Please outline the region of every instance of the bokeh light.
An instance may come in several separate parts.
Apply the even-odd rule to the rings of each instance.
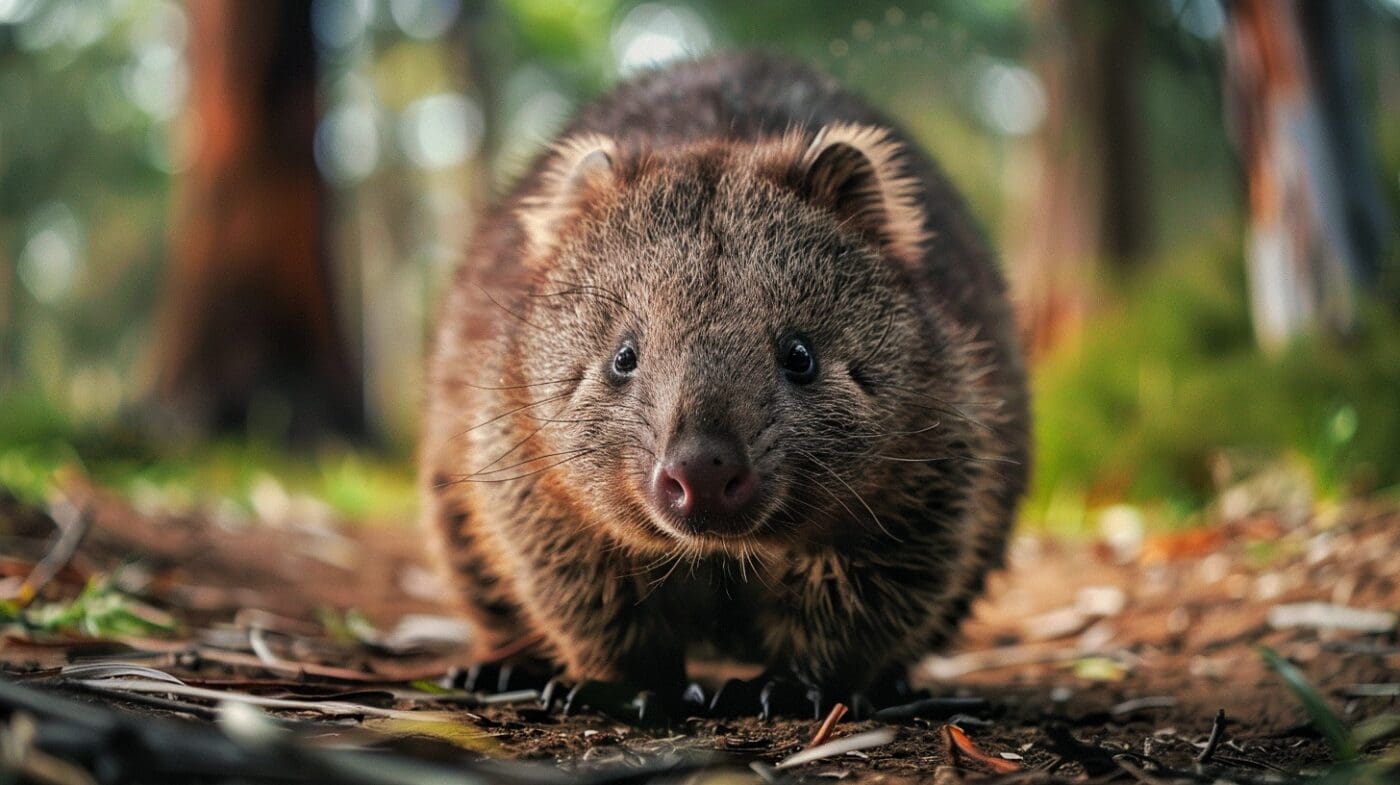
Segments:
[[[376,109],[370,102],[346,102],[331,109],[318,125],[314,141],[314,156],[318,167],[325,177],[335,184],[348,185],[363,179],[372,173],[379,164],[381,140]]]
[[[59,303],[71,292],[79,275],[84,253],[81,225],[65,203],[53,203],[40,208],[30,221],[29,235],[18,261],[19,278],[31,295],[39,302],[51,305]]]
[[[0,0],[0,24],[15,24],[24,21],[33,13],[37,5],[37,0]]]
[[[467,96],[456,93],[442,93],[418,99],[405,110],[400,122],[399,134],[404,153],[414,165],[424,169],[441,169],[459,165],[476,152],[484,129],[484,121],[480,109]]]
[[[501,103],[504,131],[501,141],[500,160],[500,179],[508,181],[523,171],[530,158],[564,125],[573,106],[573,102],[556,76],[540,66],[527,65],[515,71],[508,79],[502,91]]]
[[[704,54],[711,47],[711,35],[703,19],[690,8],[652,3],[643,3],[630,10],[619,22],[612,33],[611,45],[620,72],[626,74],[643,68],[654,67],[680,58]]]
[[[319,46],[332,50],[350,48],[362,40],[373,17],[374,7],[372,0],[314,0],[311,8],[313,33]]]
[[[169,43],[163,41],[145,46],[138,54],[136,61],[123,72],[123,87],[133,103],[153,118],[159,120],[166,120],[175,116],[183,105],[188,85],[188,73],[179,50]]]
[[[1172,0],[1172,10],[1178,22],[1185,30],[1201,39],[1212,40],[1219,38],[1226,21],[1224,8],[1219,0]]]
[[[1039,128],[1047,112],[1047,96],[1039,78],[1032,72],[1018,65],[988,60],[982,66],[976,82],[976,106],[979,118],[990,128],[1000,134],[1008,136],[1026,136]]]
[[[431,40],[441,37],[452,25],[458,16],[461,8],[461,0],[389,0],[389,11],[391,17],[400,30],[409,37],[420,40]]]

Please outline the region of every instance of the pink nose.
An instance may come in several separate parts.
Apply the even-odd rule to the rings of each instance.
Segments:
[[[689,438],[673,446],[656,466],[652,476],[652,496],[657,507],[682,521],[695,530],[725,528],[724,523],[740,517],[747,511],[756,497],[760,483],[758,475],[749,465],[743,447],[733,440],[703,436]]]

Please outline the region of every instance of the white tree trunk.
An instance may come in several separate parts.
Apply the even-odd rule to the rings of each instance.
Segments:
[[[1346,331],[1354,322],[1356,251],[1344,217],[1345,190],[1307,68],[1306,52],[1298,23],[1299,5],[1293,0],[1241,0],[1231,6],[1231,22],[1226,41],[1228,71],[1227,100],[1248,178],[1249,220],[1246,250],[1252,316],[1258,342],[1266,351],[1276,351],[1320,322],[1338,331]]]

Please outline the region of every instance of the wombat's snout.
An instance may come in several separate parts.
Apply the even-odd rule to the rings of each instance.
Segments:
[[[760,478],[750,465],[744,447],[733,438],[704,435],[687,437],[671,445],[653,469],[650,488],[653,504],[665,515],[678,521],[695,533],[725,534],[749,529],[744,519],[758,496]]]

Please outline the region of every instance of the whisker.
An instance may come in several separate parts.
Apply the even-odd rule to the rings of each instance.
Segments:
[[[582,381],[585,377],[580,376],[562,379],[528,383],[515,385],[493,386],[478,385],[466,382],[454,382],[469,388],[488,391],[504,391],[562,384]]]
[[[475,476],[482,473],[500,461],[540,433],[546,426],[541,426],[533,431],[525,437],[517,442],[490,462],[478,469],[469,476]]]
[[[491,483],[499,483],[515,481],[532,476],[559,466],[596,451],[594,448],[587,448],[574,455],[533,471],[511,477],[494,479],[485,479],[466,477],[456,479],[452,482]]]
[[[904,541],[889,531],[870,506],[858,492],[842,477],[811,454],[804,451],[798,450],[809,459],[825,470],[846,487],[864,507],[881,531],[898,543]]]
[[[608,422],[611,423],[621,423],[637,425],[645,425],[639,421],[636,421],[614,418],[601,417],[597,418],[587,418],[565,419],[544,417],[540,417],[532,415],[527,415],[532,420],[549,424],[584,424]]]
[[[526,404],[504,412],[478,424],[472,426],[456,434],[453,438],[458,438],[479,428],[521,411],[545,404],[554,401],[560,400],[568,397],[568,393],[560,393],[541,400]]]
[[[906,431],[895,431],[891,432],[885,431],[862,434],[850,434],[844,438],[865,439],[871,439],[900,437],[916,435],[922,434],[936,429],[942,426],[942,421],[936,421],[932,424],[916,430]]]
[[[500,473],[506,471],[538,461],[563,455],[570,455],[587,449],[591,450],[593,448],[576,448],[578,449],[565,450],[546,454],[526,459],[489,471],[482,470],[466,476],[463,479]]]
[[[622,573],[621,578],[634,578],[650,572],[658,567],[676,554],[676,549],[673,547],[667,549],[664,553],[651,561],[639,566],[636,570]]]
[[[476,288],[493,304],[509,315],[535,330],[546,331],[546,329],[530,322],[523,316],[511,310],[501,303],[485,288],[477,283]]]
[[[550,297],[570,295],[583,295],[592,296],[618,306],[626,311],[635,318],[640,318],[623,301],[598,287],[577,285],[573,288],[554,292],[530,292],[529,297]],[[604,291],[603,295],[590,290]]]
[[[1010,465],[1020,465],[1020,461],[1015,459],[1001,456],[978,456],[963,454],[951,454],[946,456],[930,457],[908,457],[881,455],[872,455],[868,457],[884,460],[898,462],[928,463],[952,461],[956,460],[965,462],[982,464],[991,463],[998,463]]]
[[[866,452],[846,452],[828,451],[826,454],[836,457],[841,457],[907,463],[934,463],[956,461],[978,464],[990,464],[994,463],[1012,465],[1020,465],[1020,461],[1012,458],[1001,456],[979,456],[962,453],[953,453],[945,455],[932,457],[917,457],[895,456]]]
[[[638,600],[638,604],[648,598],[658,590],[667,581],[684,559],[685,555],[686,544],[682,542],[674,562],[669,570],[661,576],[648,584],[652,588],[642,597]]]
[[[994,431],[991,427],[959,407],[966,406],[996,407],[992,403],[979,401],[957,402],[946,401],[926,392],[890,383],[884,381],[883,386],[931,401],[936,405],[926,407],[933,411],[954,415],[973,426],[989,432]]]
[[[815,481],[815,478],[800,477],[795,482],[802,487],[815,488],[827,494],[843,508],[852,519],[859,519],[859,516],[839,497],[823,484]],[[804,482],[804,480],[809,480],[810,482]]]

